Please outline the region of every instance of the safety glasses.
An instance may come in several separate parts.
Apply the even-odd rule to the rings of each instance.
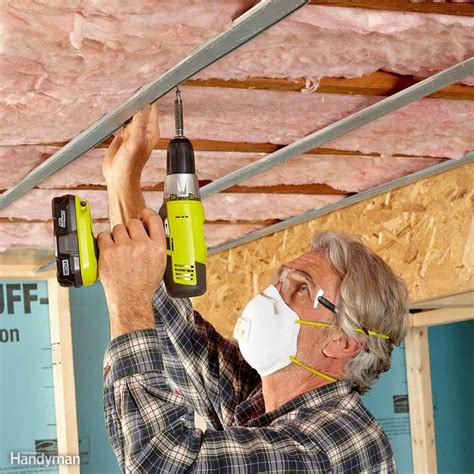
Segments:
[[[337,314],[337,307],[324,296],[324,292],[320,285],[314,281],[310,274],[302,270],[294,269],[282,266],[272,279],[272,284],[276,286],[281,283],[280,294],[287,305],[314,309],[321,305],[333,312]]]
[[[282,265],[278,271],[272,279],[272,283],[275,287],[280,284],[280,294],[287,305],[291,307],[298,308],[316,309],[320,305],[325,307],[338,316],[339,311],[335,304],[328,300],[324,295],[324,291],[318,283],[314,281],[311,275],[303,270],[289,268]],[[357,332],[366,334],[368,336],[373,336],[388,340],[391,339],[387,335],[368,330],[361,322],[354,321],[349,315],[345,315],[349,320]],[[338,329],[340,326],[323,322],[303,320],[298,320],[297,323],[312,326]]]

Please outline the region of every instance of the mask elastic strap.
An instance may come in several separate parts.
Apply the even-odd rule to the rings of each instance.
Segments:
[[[318,327],[332,328],[335,329],[339,327],[328,323],[321,322],[317,322],[305,320],[295,320],[295,324],[315,326]],[[356,332],[363,333],[368,336],[372,336],[381,338],[386,340],[390,340],[390,337],[388,335],[377,333],[373,331],[367,330],[364,325],[364,328],[354,328]]]
[[[318,327],[329,328],[337,329],[339,327],[338,326],[323,322],[319,322],[306,320],[297,320],[296,319],[295,324],[306,325]]]
[[[338,379],[332,377],[316,370],[304,364],[297,360],[296,356],[289,356],[289,359],[295,364],[307,370],[313,374],[321,378],[330,382],[336,382]]]

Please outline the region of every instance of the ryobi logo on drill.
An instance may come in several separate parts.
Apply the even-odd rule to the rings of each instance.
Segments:
[[[58,225],[62,228],[66,228],[66,212],[65,210],[61,210],[60,212],[60,216],[58,219]]]
[[[62,260],[62,267],[63,275],[66,276],[70,275],[69,263],[67,259],[63,259],[65,260]]]

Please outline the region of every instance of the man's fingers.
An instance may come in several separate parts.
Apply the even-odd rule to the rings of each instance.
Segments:
[[[157,216],[158,215],[157,212],[150,208],[144,208],[138,215],[137,217],[143,222],[145,223],[146,220],[153,216]]]
[[[108,232],[102,232],[97,235],[97,243],[100,250],[104,250],[106,248],[114,245],[114,243],[111,236]]]
[[[121,130],[114,138],[108,148],[106,154],[104,158],[104,165],[109,165],[112,161],[121,145],[123,141],[123,130]]]
[[[130,237],[128,233],[127,229],[123,224],[119,224],[113,227],[112,234],[113,241],[117,244],[122,244],[127,243],[130,241]]]
[[[160,216],[153,210],[149,208],[147,208],[140,212],[138,217],[143,223],[151,240],[159,242],[163,242],[165,238],[164,230],[163,226],[163,222]]]
[[[137,219],[132,219],[127,223],[127,227],[128,233],[129,235],[132,240],[145,240],[148,238],[147,231],[144,226],[144,225],[141,220]]]
[[[154,102],[151,107],[149,114],[149,117],[147,129],[147,134],[149,149],[150,152],[156,145],[160,137],[159,117],[157,104]]]
[[[123,141],[123,129],[121,129],[114,137],[111,143],[108,148],[109,153],[115,154],[118,149],[121,145]]]
[[[139,137],[145,134],[147,129],[149,113],[150,113],[150,107],[148,106],[135,114],[132,119],[131,123],[127,127],[131,136],[135,136]]]

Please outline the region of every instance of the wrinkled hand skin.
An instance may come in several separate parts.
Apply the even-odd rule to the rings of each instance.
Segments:
[[[110,224],[112,228],[118,224],[126,225],[131,219],[136,218],[141,211],[146,208],[145,201],[140,182],[141,174],[153,148],[159,140],[159,123],[157,107],[154,103],[152,108],[148,107],[134,115],[132,120],[114,139],[108,149],[103,161],[103,172],[107,185]]]
[[[162,280],[166,266],[166,245],[162,220],[156,212],[147,208],[138,215],[138,219],[131,219],[126,226],[119,224],[114,227],[112,233],[103,232],[98,235],[98,244],[100,252],[99,261],[99,277],[104,288],[109,312],[112,339],[123,334],[141,329],[154,328],[154,321],[152,307],[152,297]]]
[[[103,161],[102,171],[107,184],[120,184],[126,181],[140,181],[141,173],[153,149],[156,145],[160,137],[159,120],[156,102],[135,114],[132,119],[114,138],[108,149]]]

